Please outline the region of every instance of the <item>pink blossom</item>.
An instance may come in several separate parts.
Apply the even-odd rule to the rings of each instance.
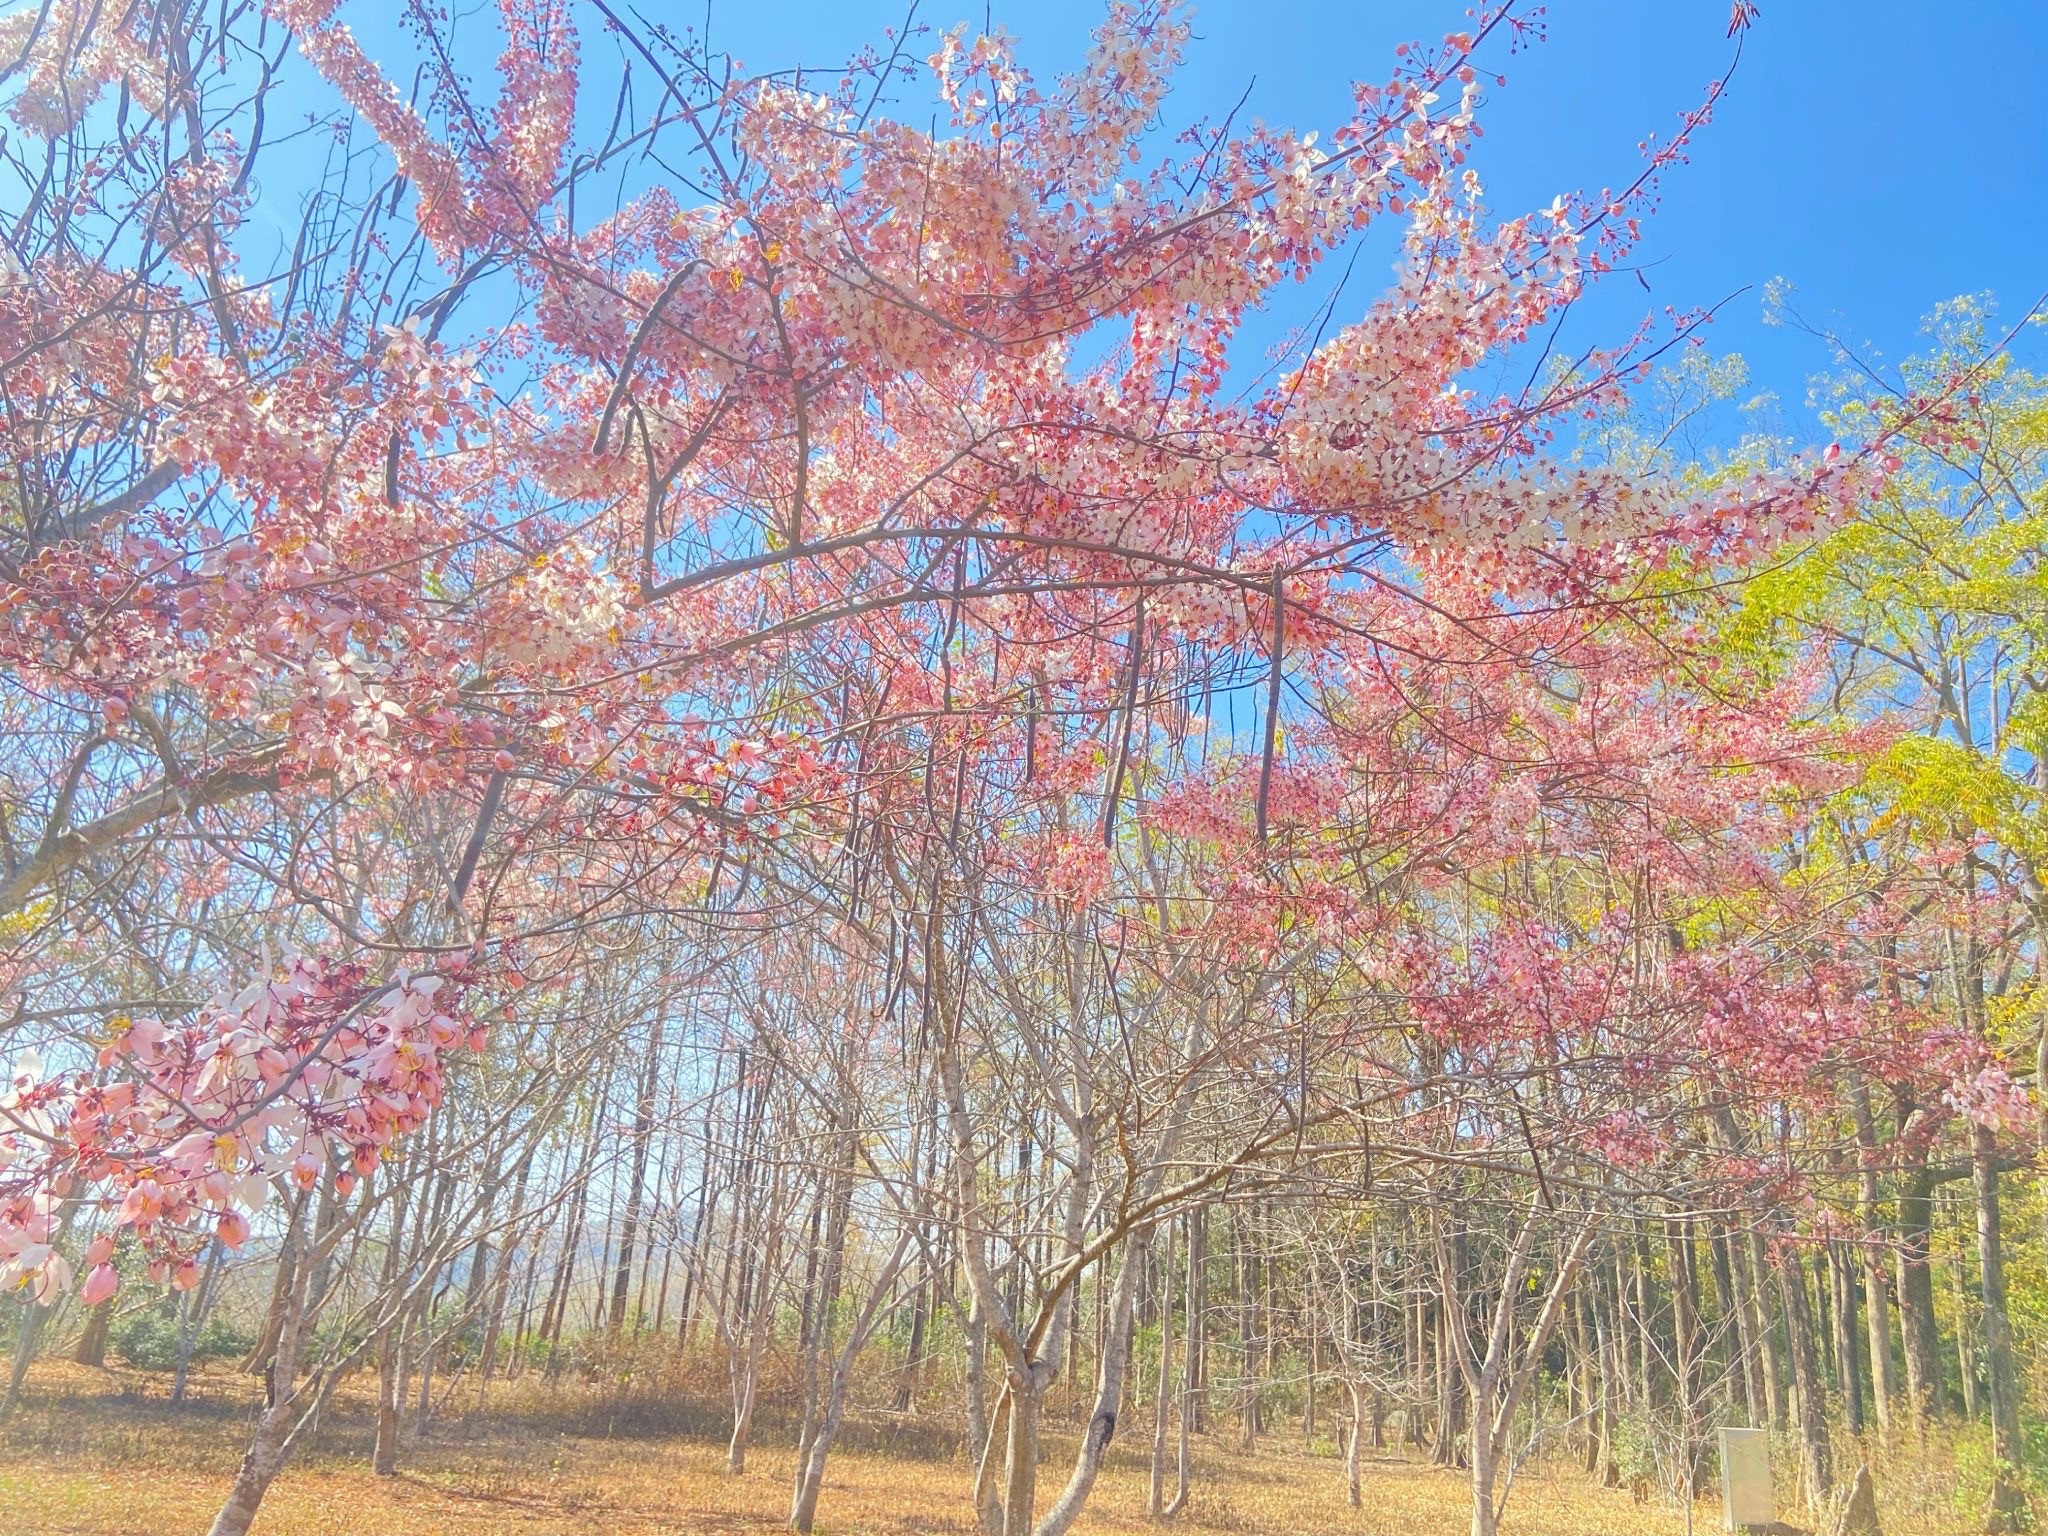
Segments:
[[[119,1277],[112,1265],[103,1261],[94,1265],[89,1272],[81,1293],[81,1300],[88,1308],[112,1297],[119,1288]]]

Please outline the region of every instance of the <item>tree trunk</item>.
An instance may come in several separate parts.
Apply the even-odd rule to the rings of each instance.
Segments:
[[[1597,1456],[1600,1485],[1607,1488],[1619,1487],[1621,1480],[1614,1439],[1618,1394],[1615,1386],[1621,1373],[1616,1364],[1620,1346],[1613,1338],[1603,1315],[1596,1313],[1594,1327],[1601,1362],[1600,1379],[1600,1426]]]
[[[1810,1508],[1821,1510],[1832,1491],[1831,1457],[1817,1342],[1802,1260],[1797,1250],[1787,1253],[1777,1267],[1780,1295],[1783,1303],[1797,1400],[1798,1422]]]
[[[74,1362],[82,1366],[97,1368],[103,1367],[114,1309],[110,1300],[99,1304],[89,1310],[74,1353]]]
[[[1002,1512],[1002,1536],[1033,1536],[1033,1518],[1039,1445],[1038,1432],[1043,1390],[1035,1363],[1020,1373],[1012,1369],[1009,1380],[1009,1408],[1006,1470]]]
[[[1173,1277],[1171,1227],[1159,1261],[1158,1323],[1158,1359],[1155,1389],[1153,1436],[1148,1487],[1148,1517],[1159,1520],[1165,1508],[1164,1487],[1170,1414],[1171,1356],[1173,1337]]]
[[[1898,1203],[1899,1245],[1898,1249],[1899,1303],[1907,1395],[1916,1418],[1923,1424],[1937,1420],[1944,1408],[1931,1267],[1932,1177],[1923,1155],[1905,1172]]]
[[[1124,1395],[1124,1381],[1130,1355],[1137,1279],[1149,1263],[1152,1233],[1148,1228],[1126,1239],[1125,1250],[1105,1301],[1104,1345],[1098,1356],[1094,1399],[1069,1481],[1045,1517],[1035,1528],[1035,1536],[1064,1536],[1083,1510],[1097,1479],[1106,1450],[1116,1431],[1117,1411]]]
[[[8,1418],[19,1405],[28,1369],[34,1358],[42,1325],[51,1308],[31,1301],[24,1308],[17,1326],[17,1340],[8,1384],[4,1399],[0,1401],[0,1419]]]
[[[1860,1077],[1851,1077],[1850,1098],[1859,1158],[1859,1215],[1863,1233],[1862,1256],[1866,1296],[1867,1350],[1870,1362],[1871,1406],[1880,1439],[1890,1439],[1892,1406],[1899,1389],[1892,1357],[1890,1331],[1891,1289],[1879,1243],[1884,1235],[1878,1168],[1880,1150],[1866,1086]]]
[[[1851,1434],[1860,1436],[1864,1429],[1864,1418],[1860,1345],[1858,1335],[1858,1310],[1857,1279],[1848,1259],[1846,1244],[1837,1239],[1830,1242],[1826,1250],[1830,1282],[1838,1390],[1842,1403],[1844,1424]]]
[[[933,1282],[929,1276],[921,1276],[913,1292],[910,1323],[904,1365],[894,1402],[895,1411],[902,1415],[911,1412],[915,1405],[921,1372],[928,1314],[932,1301],[931,1293]]]
[[[1308,1361],[1304,1386],[1303,1439],[1306,1444],[1313,1445],[1317,1428],[1317,1386],[1322,1372],[1321,1331],[1311,1308],[1309,1314],[1303,1321],[1308,1340]],[[1278,1332],[1277,1327],[1271,1331],[1277,1342]]]
[[[1646,1406],[1657,1407],[1663,1398],[1664,1372],[1658,1368],[1659,1358],[1672,1359],[1672,1351],[1667,1348],[1659,1322],[1652,1281],[1652,1263],[1647,1232],[1640,1227],[1634,1232],[1632,1278],[1638,1349],[1638,1370],[1641,1386],[1641,1400]]]
[[[1202,1432],[1206,1427],[1206,1401],[1209,1379],[1207,1313],[1208,1207],[1199,1205],[1190,1215],[1189,1257],[1186,1286],[1186,1342],[1183,1376],[1184,1431]]]
[[[377,1350],[378,1398],[372,1469],[377,1476],[394,1476],[397,1471],[398,1446],[401,1423],[401,1409],[396,1368],[396,1343],[393,1329],[387,1328]]]
[[[989,1417],[986,1382],[987,1368],[987,1324],[978,1297],[970,1297],[966,1329],[967,1355],[965,1377],[970,1446],[971,1453],[978,1465],[987,1454],[992,1430]]]
[[[632,1136],[632,1153],[619,1247],[614,1266],[607,1331],[615,1335],[621,1330],[626,1316],[628,1290],[635,1251],[649,1155],[657,1085],[663,1038],[663,1019],[658,1011],[650,1027],[647,1059],[638,1090]]]
[[[790,1521],[793,1529],[808,1536],[813,1527],[829,1452],[843,1419],[850,1370],[834,1369],[821,1414],[802,1456]]]
[[[1361,1383],[1353,1379],[1349,1384],[1352,1413],[1345,1454],[1345,1465],[1348,1506],[1354,1509],[1360,1508],[1362,1503],[1361,1472],[1361,1443],[1366,1427],[1366,1394]]]
[[[381,1476],[396,1475],[400,1421],[400,1389],[397,1353],[399,1321],[395,1316],[380,1330],[375,1352],[378,1387],[377,1417],[372,1459],[373,1474]],[[400,1272],[412,1187],[409,1182],[400,1189],[392,1216],[381,1273],[382,1286],[388,1296]]]
[[[229,1495],[209,1529],[209,1536],[247,1536],[268,1488],[283,1465],[283,1445],[286,1429],[283,1419],[274,1408],[266,1409],[253,1440],[240,1465]]]
[[[1706,1439],[1700,1417],[1702,1386],[1698,1282],[1694,1244],[1688,1223],[1674,1218],[1666,1226],[1666,1262],[1670,1283],[1674,1351],[1673,1378],[1680,1439],[1680,1491],[1688,1503],[1699,1498],[1703,1480]]]
[[[1732,1324],[1726,1346],[1733,1354],[1747,1426],[1760,1427],[1767,1421],[1768,1400],[1763,1386],[1757,1326],[1746,1266],[1735,1251],[1736,1238],[1729,1230],[1717,1230],[1712,1237],[1713,1265],[1718,1301],[1724,1318]]]
[[[1617,1388],[1617,1398],[1626,1405],[1637,1401],[1640,1378],[1633,1365],[1641,1353],[1634,1337],[1640,1318],[1633,1313],[1629,1300],[1629,1282],[1625,1271],[1623,1251],[1618,1243],[1614,1246],[1608,1271],[1602,1278],[1611,1287],[1612,1347],[1611,1365]]]
[[[758,1398],[761,1358],[764,1351],[771,1313],[770,1262],[764,1257],[757,1276],[758,1294],[754,1297],[744,1345],[735,1348],[734,1383],[734,1424],[728,1445],[728,1470],[736,1475],[744,1471],[753,1418]]]
[[[2022,1458],[2018,1397],[2003,1259],[1996,1142],[1993,1132],[1982,1125],[1973,1127],[1973,1176],[1976,1208],[1981,1305],[1994,1460],[1993,1483],[1986,1511],[1986,1532],[2018,1532],[2028,1525],[2025,1497],[2019,1481]]]
[[[1570,1318],[1574,1361],[1575,1392],[1580,1423],[1580,1448],[1584,1471],[1590,1474],[1598,1471],[1601,1439],[1600,1426],[1601,1411],[1596,1388],[1596,1364],[1586,1319],[1587,1300],[1582,1284],[1575,1289]]]
[[[879,1311],[895,1291],[902,1262],[914,1239],[914,1229],[905,1227],[894,1252],[873,1281],[861,1311],[850,1323],[843,1346],[831,1357],[825,1399],[800,1452],[789,1524],[807,1536],[811,1532],[829,1455],[844,1417],[848,1391],[858,1356],[871,1335]]]
[[[822,1263],[811,1319],[809,1343],[804,1355],[802,1414],[797,1444],[796,1499],[802,1498],[802,1487],[811,1459],[811,1444],[819,1429],[822,1410],[820,1369],[830,1378],[836,1351],[836,1308],[841,1287],[858,1141],[849,1110],[846,1121],[836,1128],[840,1147],[829,1186],[821,1191],[824,1221]],[[843,1090],[851,1103],[851,1085]]]
[[[1975,1421],[1981,1414],[1979,1362],[1977,1356],[1977,1343],[1981,1325],[1978,1311],[1972,1300],[1967,1262],[1959,1226],[1957,1236],[1957,1254],[1951,1269],[1955,1292],[1956,1318],[1955,1338],[1964,1418]]]
[[[297,1402],[301,1347],[310,1331],[316,1303],[323,1298],[324,1266],[313,1266],[319,1273],[310,1273],[306,1260],[308,1214],[303,1197],[292,1208],[278,1260],[279,1276],[273,1295],[276,1326],[267,1368],[264,1396],[255,1429],[228,1496],[209,1529],[209,1536],[247,1536],[264,1496],[285,1462],[292,1418]],[[322,1218],[330,1208],[325,1198],[318,1203]],[[314,1243],[326,1222],[316,1219]]]
[[[1759,1366],[1774,1426],[1784,1427],[1790,1423],[1787,1361],[1781,1347],[1779,1329],[1770,1314],[1767,1300],[1772,1270],[1761,1232],[1752,1229],[1748,1234],[1747,1254],[1752,1272],[1751,1286],[1757,1311],[1757,1334],[1762,1346],[1759,1356]]]
[[[1199,1410],[1198,1381],[1202,1348],[1206,1209],[1199,1206],[1188,1214],[1188,1255],[1184,1291],[1185,1325],[1177,1433],[1176,1494],[1162,1512],[1162,1519],[1173,1519],[1187,1506],[1191,1489],[1191,1435]]]
[[[1468,1438],[1470,1475],[1472,1493],[1471,1536],[1496,1536],[1498,1521],[1493,1492],[1497,1471],[1497,1451],[1491,1431],[1491,1404],[1475,1404]]]
[[[1257,1356],[1258,1335],[1256,1292],[1256,1258],[1252,1251],[1247,1224],[1240,1218],[1231,1222],[1238,1294],[1238,1326],[1240,1353],[1240,1447],[1248,1452],[1255,1446],[1261,1427],[1261,1386]]]
[[[510,1287],[510,1275],[517,1256],[533,1151],[530,1146],[518,1167],[508,1221],[500,1244],[495,1272],[490,1280],[484,1334],[479,1356],[478,1407],[484,1407],[496,1362]]]

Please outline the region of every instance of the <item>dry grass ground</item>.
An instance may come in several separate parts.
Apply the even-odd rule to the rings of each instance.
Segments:
[[[791,1454],[766,1435],[741,1478],[724,1473],[722,1447],[699,1438],[606,1436],[583,1404],[572,1416],[580,1432],[556,1432],[524,1402],[509,1420],[457,1422],[408,1452],[402,1476],[379,1480],[367,1470],[367,1405],[350,1399],[272,1490],[256,1527],[258,1536],[584,1536],[682,1536],[780,1532],[791,1468]],[[169,1408],[162,1376],[50,1365],[35,1372],[29,1404],[0,1431],[0,1536],[176,1536],[204,1532],[239,1458],[251,1387],[245,1378],[211,1371],[182,1410]],[[1459,1536],[1469,1530],[1465,1483],[1451,1473],[1389,1460],[1368,1465],[1363,1510],[1347,1509],[1337,1461],[1279,1448],[1248,1458],[1203,1445],[1192,1507],[1174,1529],[1184,1536]],[[829,1536],[971,1536],[966,1466],[850,1451],[834,1455],[819,1526]],[[1686,1529],[1682,1513],[1588,1486],[1577,1476],[1533,1471],[1518,1484],[1507,1524],[1512,1536],[1675,1536]],[[1079,1530],[1103,1535],[1155,1530],[1144,1517],[1145,1473],[1135,1449],[1106,1472]],[[1718,1508],[1696,1508],[1695,1530],[1718,1530]]]

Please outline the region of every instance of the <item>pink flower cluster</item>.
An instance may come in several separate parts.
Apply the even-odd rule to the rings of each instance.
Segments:
[[[1976,1125],[1995,1132],[2020,1129],[2032,1124],[2036,1108],[2026,1089],[2012,1079],[2002,1066],[1989,1062],[1972,1074],[1957,1076],[1943,1094],[1944,1104]]]
[[[0,1104],[8,1129],[0,1138],[0,1284],[30,1284],[39,1297],[69,1287],[73,1271],[55,1248],[68,1209],[98,1207],[140,1240],[153,1278],[187,1286],[197,1282],[196,1251],[216,1235],[229,1249],[241,1246],[270,1190],[311,1191],[331,1166],[341,1195],[378,1166],[390,1144],[422,1125],[442,1097],[447,1052],[483,1046],[483,1028],[458,1016],[459,986],[438,975],[372,981],[360,964],[300,957],[180,1026],[145,1017],[122,1023],[100,1054],[99,1067],[119,1074],[114,1081],[82,1071],[46,1075],[33,1055],[18,1058]],[[111,1231],[88,1248],[87,1302],[110,1296],[117,1285]]]

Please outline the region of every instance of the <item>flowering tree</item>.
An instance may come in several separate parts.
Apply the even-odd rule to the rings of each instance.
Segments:
[[[282,1268],[311,1276],[305,1200],[348,1201],[525,997],[588,995],[628,941],[683,952],[671,922],[730,920],[765,890],[867,967],[847,995],[920,1028],[890,1065],[927,1138],[873,1177],[902,1231],[849,1334],[806,1338],[806,1473],[794,1514],[809,1523],[852,1361],[926,1222],[945,1213],[1004,1380],[977,1501],[991,1530],[1059,1536],[1088,1499],[1124,1386],[1136,1293],[1159,1222],[1273,1159],[1348,1155],[1325,1134],[1366,1114],[1420,1162],[1466,1155],[1446,1102],[1473,1076],[1550,1082],[1528,1177],[1560,1149],[1605,1168],[1643,1161],[1676,1133],[1624,1107],[1720,1050],[1816,1066],[1837,978],[1706,914],[1746,880],[1783,895],[1765,860],[1740,854],[1769,794],[1812,790],[1814,746],[1787,750],[1805,683],[1701,670],[1678,599],[1696,582],[1841,518],[1880,482],[1883,453],[1836,450],[1706,482],[1555,454],[1555,440],[1622,410],[1628,380],[1702,318],[1533,371],[1520,391],[1481,392],[1477,372],[1543,333],[1630,248],[1655,183],[1710,114],[1718,86],[1624,188],[1497,220],[1470,162],[1486,88],[1536,23],[1506,3],[1402,60],[1320,136],[1228,123],[1152,132],[1190,29],[1180,5],[1116,1],[1073,74],[1040,83],[1001,34],[900,38],[827,76],[756,75],[602,1],[500,0],[496,93],[471,85],[469,33],[425,6],[372,54],[336,0],[275,0],[261,12],[54,2],[0,21],[20,205],[0,286],[0,427],[13,477],[0,510],[9,813],[0,844],[0,978],[44,1048],[16,1058],[0,1169],[0,1258],[40,1297],[71,1284],[66,1221],[98,1209],[185,1284],[202,1238],[238,1245],[267,1190],[289,1203]],[[1251,390],[1225,389],[1245,319],[1376,223],[1398,234],[1393,288]],[[1064,1494],[1039,1518],[1037,1424],[1084,1282],[1113,1289],[1090,1426]],[[742,1455],[791,1194],[776,1154],[729,1240],[760,1255],[752,1301],[723,1297]],[[300,228],[271,251],[257,190],[286,91],[313,101],[332,159],[286,158],[306,189]],[[858,1071],[846,1040],[782,1014],[755,1048],[799,1088]],[[652,107],[624,87],[602,136],[578,108],[592,38],[661,87]],[[243,1530],[296,1433],[274,1401],[218,1531]],[[1004,1187],[991,1154],[1020,1117],[1059,1158]],[[1461,1355],[1494,1426],[1527,1373]],[[1329,1000],[1365,984],[1407,1000],[1374,1034]],[[890,114],[921,50],[946,122]],[[311,1320],[288,1286],[281,1377]],[[82,1276],[93,1302],[115,1282],[101,1235]],[[1225,727],[1217,704],[1250,689],[1257,725]],[[1627,1069],[1572,1076],[1585,1051]]]

